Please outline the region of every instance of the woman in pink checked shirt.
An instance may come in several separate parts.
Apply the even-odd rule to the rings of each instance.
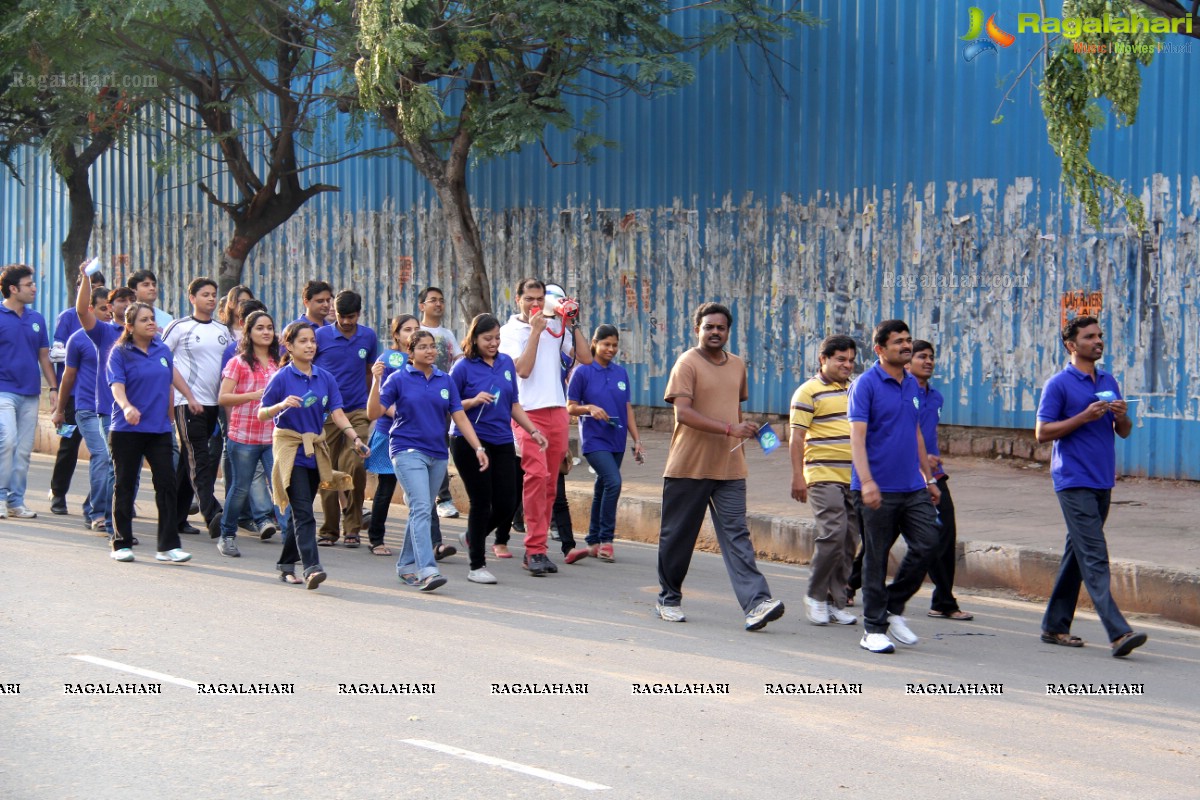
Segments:
[[[218,551],[224,555],[234,557],[241,556],[236,544],[238,521],[247,502],[256,467],[260,461],[265,475],[270,475],[273,467],[272,436],[275,424],[270,420],[260,422],[257,415],[264,389],[279,367],[279,343],[272,318],[264,311],[254,311],[244,321],[244,334],[235,353],[224,369],[218,400],[219,404],[229,409],[227,450],[232,470],[229,490],[222,519]]]

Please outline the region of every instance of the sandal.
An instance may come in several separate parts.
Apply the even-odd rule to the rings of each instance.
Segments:
[[[320,547],[331,547],[335,545],[335,540],[326,538],[319,537],[317,540],[317,545]]]
[[[289,584],[298,585],[303,582],[295,575],[294,571],[285,572],[281,571],[279,576],[280,581]]]
[[[967,621],[975,619],[973,615],[960,609],[948,613],[935,610],[930,610],[927,615],[928,617],[961,621]]]
[[[506,544],[493,544],[492,549],[495,557],[503,559],[511,559],[513,557]]]
[[[359,535],[355,533],[343,535],[344,546],[348,548],[356,548],[360,546],[361,542]]]
[[[451,545],[446,545],[442,544],[437,547],[435,551],[435,560],[440,561],[457,553],[457,548]]]
[[[611,563],[615,561],[613,544],[601,544],[598,549],[598,558],[605,562]]]
[[[1067,633],[1051,633],[1044,630],[1041,635],[1041,641],[1045,643],[1069,647],[1083,647],[1085,643],[1081,638]]]
[[[369,550],[372,555],[381,556],[390,556],[394,554],[382,543],[380,544],[374,544],[369,546]]]

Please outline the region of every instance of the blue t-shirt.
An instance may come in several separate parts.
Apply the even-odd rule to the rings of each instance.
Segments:
[[[139,410],[141,417],[137,427],[130,424],[119,407],[113,404],[110,430],[117,431],[161,434],[172,432],[170,410],[173,406],[173,358],[170,349],[157,338],[153,338],[145,352],[131,344],[113,346],[107,364],[107,378],[110,384],[124,384],[127,401]],[[105,323],[98,323],[95,328],[101,328]]]
[[[301,399],[302,405],[297,408],[286,408],[274,418],[276,428],[289,430],[301,433],[319,433],[323,430],[326,414],[343,407],[340,389],[330,373],[314,365],[310,375],[306,375],[290,363],[278,370],[268,383],[261,400],[261,407],[270,407],[293,395]],[[315,456],[306,456],[301,447],[296,454],[295,465],[308,468],[317,468]]]
[[[5,350],[4,357],[0,359],[0,392],[28,396],[40,394],[42,379],[39,358],[39,349],[50,347],[45,319],[28,305],[24,307],[23,314],[19,315],[0,302],[0,340]]]
[[[62,311],[56,319],[53,341],[62,343],[65,347],[72,335],[82,327],[76,309],[72,305]],[[61,383],[64,367],[63,362],[55,365],[56,375]]]
[[[940,457],[937,428],[940,421],[941,411],[944,405],[944,399],[940,392],[930,384],[924,390],[920,389],[918,380],[918,393],[921,400],[921,406],[919,416],[919,422],[926,449],[927,454]],[[946,475],[945,471],[939,466],[932,477],[939,478]]]
[[[76,376],[72,392],[75,402],[76,410],[96,411],[97,357],[96,346],[81,327],[70,335],[66,343],[66,351],[65,366],[76,369]]]
[[[434,459],[448,459],[446,440],[446,416],[463,409],[457,387],[447,374],[435,368],[429,378],[409,363],[402,368],[393,373],[382,386],[380,400],[383,407],[395,406],[395,417],[389,433],[389,452],[392,456],[409,449],[417,450]]]
[[[91,330],[85,332],[97,351],[97,364],[107,366],[113,346],[120,337],[124,326],[97,321]],[[112,415],[114,403],[111,387],[106,371],[101,372],[98,365],[95,387],[95,409],[97,414],[106,415]],[[156,335],[156,341],[160,341]]]
[[[236,333],[231,330],[231,335],[230,340],[227,344],[221,358],[220,370],[222,375],[228,363],[234,355],[239,345],[243,334]]]
[[[850,385],[848,401],[848,421],[867,423],[866,448],[871,475],[881,492],[900,493],[917,491],[925,488],[925,480],[921,471],[916,434],[921,404],[918,380],[909,373],[904,373],[902,382],[892,377],[877,362]],[[856,470],[852,467],[851,490],[862,490],[861,482]]]
[[[317,324],[308,319],[307,314],[303,314],[292,322],[302,322],[308,324],[311,329],[316,333],[324,327],[327,327],[331,324],[327,322],[322,322],[321,324]]]
[[[478,438],[482,442],[497,445],[513,442],[511,423],[512,404],[519,401],[515,364],[509,356],[498,352],[490,367],[481,357],[461,358],[455,362],[449,374],[461,398],[472,398],[481,392],[489,392],[497,396],[497,400],[490,404],[474,407],[467,413]],[[461,435],[456,424],[451,424],[451,435],[457,436]]]
[[[354,333],[348,337],[335,325],[327,325],[316,331],[316,338],[318,347],[314,364],[331,373],[340,387],[345,409],[352,411],[366,409],[369,386],[367,382],[369,365],[373,363],[378,355],[378,342],[376,334],[369,326],[357,325]]]
[[[1052,447],[1051,471],[1055,492],[1073,488],[1111,489],[1115,482],[1115,415],[1109,410],[1103,417],[1082,425],[1069,434],[1054,441]],[[1119,400],[1121,396],[1119,385],[1112,375],[1097,368],[1095,380],[1069,363],[1063,370],[1050,378],[1044,386],[1037,413],[1037,420],[1044,422],[1056,422],[1073,417],[1098,400],[1096,392],[1113,391]]]
[[[597,361],[588,364],[577,367],[571,378],[567,393],[568,399],[586,405],[594,405],[603,409],[610,417],[610,422],[599,421],[589,416],[580,416],[581,452],[586,453],[603,451],[620,453],[624,448],[628,430],[628,405],[631,395],[629,378],[625,369],[612,361],[608,367],[601,367]]]
[[[408,360],[408,354],[402,351],[388,349],[380,354],[376,361],[385,365],[383,373],[380,379],[380,388],[385,383],[392,373],[404,366]],[[373,430],[385,436],[388,435],[393,421],[393,417],[383,414],[375,421]]]

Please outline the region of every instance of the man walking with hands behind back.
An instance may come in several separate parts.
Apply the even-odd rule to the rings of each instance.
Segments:
[[[1081,583],[1085,586],[1108,636],[1114,657],[1124,657],[1147,641],[1147,634],[1133,631],[1111,596],[1109,561],[1103,527],[1107,517],[1116,473],[1114,433],[1125,439],[1131,434],[1132,424],[1115,378],[1096,366],[1104,351],[1103,334],[1096,318],[1084,315],[1069,321],[1062,331],[1062,341],[1070,356],[1070,363],[1046,383],[1038,408],[1035,435],[1039,443],[1053,442],[1051,469],[1054,487],[1067,525],[1066,547],[1043,620],[1041,641],[1069,647],[1083,647],[1084,641],[1070,632]]]
[[[683,622],[686,618],[681,608],[682,588],[706,509],[709,510],[729,577],[745,616],[745,630],[758,630],[783,616],[784,604],[772,598],[765,578],[758,569],[746,522],[746,463],[744,449],[737,444],[757,435],[758,425],[741,419],[740,404],[749,398],[745,361],[725,350],[732,321],[730,309],[717,303],[705,303],[693,315],[698,346],[680,355],[671,372],[664,399],[675,407],[675,423],[665,470],[658,558],[660,593],[655,611],[664,621]]]

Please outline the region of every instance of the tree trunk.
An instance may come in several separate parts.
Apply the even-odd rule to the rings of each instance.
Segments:
[[[80,163],[73,145],[66,145],[54,160],[56,170],[65,183],[68,191],[70,221],[67,235],[60,247],[64,276],[68,287],[74,286],[78,277],[79,266],[86,256],[95,221],[95,206],[90,188],[89,169]],[[105,275],[111,283],[113,276]]]
[[[481,236],[474,217],[469,193],[463,181],[461,186],[448,186],[437,190],[443,218],[447,226],[456,261],[455,282],[455,298],[464,316],[464,324],[478,315],[492,312],[490,283],[484,258]]]
[[[250,251],[266,234],[252,241],[243,233],[238,230],[239,226],[235,225],[235,232],[233,238],[222,253],[217,277],[218,285],[218,296],[223,297],[236,285],[242,283],[245,263]]]

